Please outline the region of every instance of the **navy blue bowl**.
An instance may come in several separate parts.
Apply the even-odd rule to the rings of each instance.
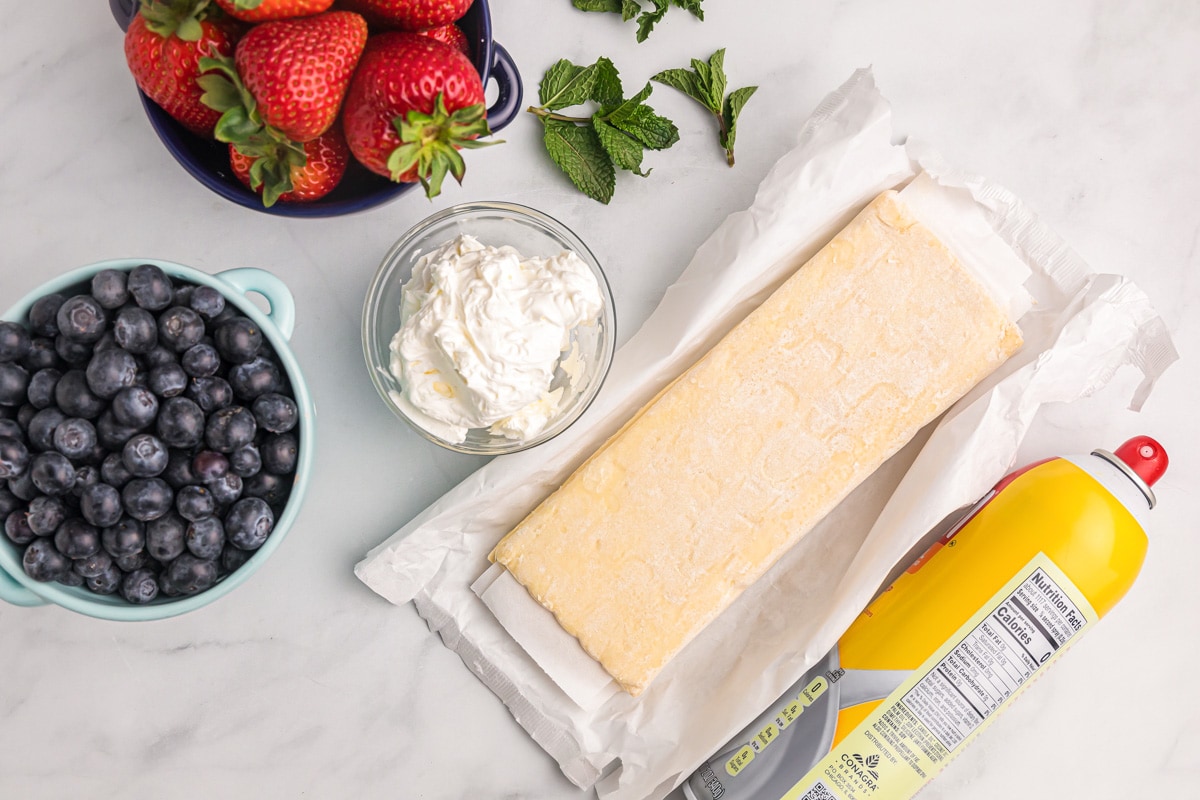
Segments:
[[[371,172],[352,159],[343,179],[335,190],[320,200],[304,203],[279,202],[270,208],[263,207],[260,196],[243,185],[230,168],[227,145],[195,135],[178,123],[143,93],[138,92],[149,121],[165,147],[185,170],[206,187],[232,202],[263,213],[287,217],[333,217],[366,210],[390,201],[420,185],[395,183]],[[471,43],[472,61],[485,85],[494,78],[499,92],[496,101],[488,110],[488,120],[493,132],[502,129],[515,118],[522,105],[523,87],[516,65],[506,50],[493,40],[488,0],[475,0],[466,15],[457,23]],[[127,28],[137,7],[137,0],[109,0],[114,17],[123,30]]]

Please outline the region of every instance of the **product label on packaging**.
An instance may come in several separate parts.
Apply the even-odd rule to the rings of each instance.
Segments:
[[[920,789],[1045,667],[1098,618],[1096,614],[1070,580],[1045,555],[1039,554],[988,602],[973,617],[784,796],[783,800],[904,800]]]

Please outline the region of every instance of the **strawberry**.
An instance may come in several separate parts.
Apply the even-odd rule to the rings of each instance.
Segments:
[[[351,77],[367,39],[367,27],[362,17],[352,12],[333,11],[313,16],[266,22],[252,28],[238,44],[235,55],[237,72],[256,105],[257,112],[263,122],[293,141],[307,142],[323,134],[335,121]]]
[[[341,180],[347,167],[350,156],[343,134],[336,126],[323,135],[304,144],[299,152],[293,147],[275,141],[261,148],[258,154],[246,155],[235,145],[229,144],[230,164],[236,176],[248,187],[262,195],[264,206],[270,207],[278,200],[289,202],[305,202],[317,200],[331,192]]]
[[[421,181],[429,198],[437,196],[447,172],[460,183],[466,169],[458,148],[475,148],[498,142],[475,142],[478,136],[489,135],[482,81],[467,57],[450,46],[420,35],[392,31],[371,37],[348,89],[343,114],[343,125],[351,152],[369,170],[399,182]]]
[[[342,0],[340,5],[345,8],[360,13],[374,25],[399,28],[406,31],[421,31],[439,27],[456,21],[464,15],[472,4],[473,0]]]
[[[332,6],[334,0],[214,0],[222,9],[231,16],[244,21],[254,23],[273,20],[312,15],[326,11]]]
[[[200,103],[202,91],[196,80],[203,71],[199,65],[201,57],[212,53],[228,55],[234,51],[234,30],[228,25],[211,19],[207,12],[208,0],[143,0],[127,31],[124,42],[126,60],[138,87],[173,118],[198,135],[211,137],[220,114]]]
[[[450,23],[439,27],[418,32],[422,35],[437,40],[454,47],[468,57],[471,57],[471,47],[468,38],[464,32],[453,23]]]

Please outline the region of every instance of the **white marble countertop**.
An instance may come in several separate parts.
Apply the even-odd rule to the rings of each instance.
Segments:
[[[1127,273],[1153,297],[1182,354],[1139,415],[1124,409],[1133,377],[1076,408],[1049,413],[1034,431],[1046,454],[1109,447],[1140,431],[1161,438],[1175,461],[1158,488],[1151,551],[1139,582],[1121,605],[927,790],[929,800],[1089,797],[1093,800],[1194,795],[1200,775],[1200,681],[1196,681],[1199,541],[1194,528],[1200,470],[1188,447],[1200,439],[1193,403],[1200,375],[1193,353],[1200,338],[1200,147],[1200,5],[1176,0],[965,3],[952,0],[796,2],[709,0],[704,24],[675,11],[646,44],[634,44],[632,28],[574,11],[567,0],[493,0],[495,35],[513,54],[532,90],[552,61],[611,56],[629,85],[726,45],[731,82],[762,86],[742,116],[736,169],[725,167],[704,114],[680,97],[657,91],[654,106],[680,123],[682,142],[648,159],[650,179],[622,176],[608,208],[577,195],[540,151],[538,125],[525,114],[504,132],[505,146],[470,153],[467,179],[431,204],[413,193],[376,210],[336,220],[287,221],[237,208],[194,182],[170,158],[147,125],[124,64],[120,33],[101,0],[12,4],[0,40],[0,296],[4,306],[66,269],[112,257],[155,256],[212,271],[248,265],[270,268],[291,285],[300,314],[292,342],[319,408],[319,456],[303,515],[270,562],[244,586],[214,605],[172,620],[137,625],[97,621],[61,609],[0,607],[0,797],[583,798],[494,698],[408,607],[391,607],[353,577],[353,563],[482,462],[431,446],[390,416],[375,394],[362,364],[358,324],[364,292],[384,251],[406,228],[434,210],[466,200],[499,199],[532,205],[561,219],[588,242],[609,271],[623,340],[639,325],[696,248],[725,216],[748,205],[757,184],[818,100],[858,67],[871,64],[902,130],[932,142],[952,161],[1008,186],[1076,247],[1097,271]]]

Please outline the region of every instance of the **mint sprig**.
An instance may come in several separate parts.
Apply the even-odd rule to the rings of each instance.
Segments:
[[[646,9],[641,0],[572,0],[573,6],[582,11],[620,13],[623,21],[637,20],[637,42],[644,42],[657,23],[661,21],[671,7],[677,7],[688,11],[703,22],[704,16],[702,5],[703,0],[649,0],[651,7]]]
[[[744,106],[757,89],[756,85],[745,87],[726,94],[727,81],[723,64],[725,52],[724,47],[714,53],[707,62],[691,59],[691,71],[685,68],[665,70],[652,77],[651,80],[677,89],[698,102],[716,117],[719,128],[719,142],[726,152],[727,163],[732,167],[735,163],[734,152],[737,120]]]
[[[539,105],[526,109],[542,121],[544,129],[543,142],[551,158],[584,194],[606,205],[614,194],[617,169],[626,170],[643,177],[650,173],[642,168],[644,150],[665,150],[678,141],[678,130],[672,121],[657,114],[646,102],[652,91],[649,82],[631,98],[625,98],[619,74],[610,59],[601,58],[591,65],[579,66],[563,58],[548,70],[539,85]],[[586,104],[594,109],[589,115],[566,115],[562,110]]]

